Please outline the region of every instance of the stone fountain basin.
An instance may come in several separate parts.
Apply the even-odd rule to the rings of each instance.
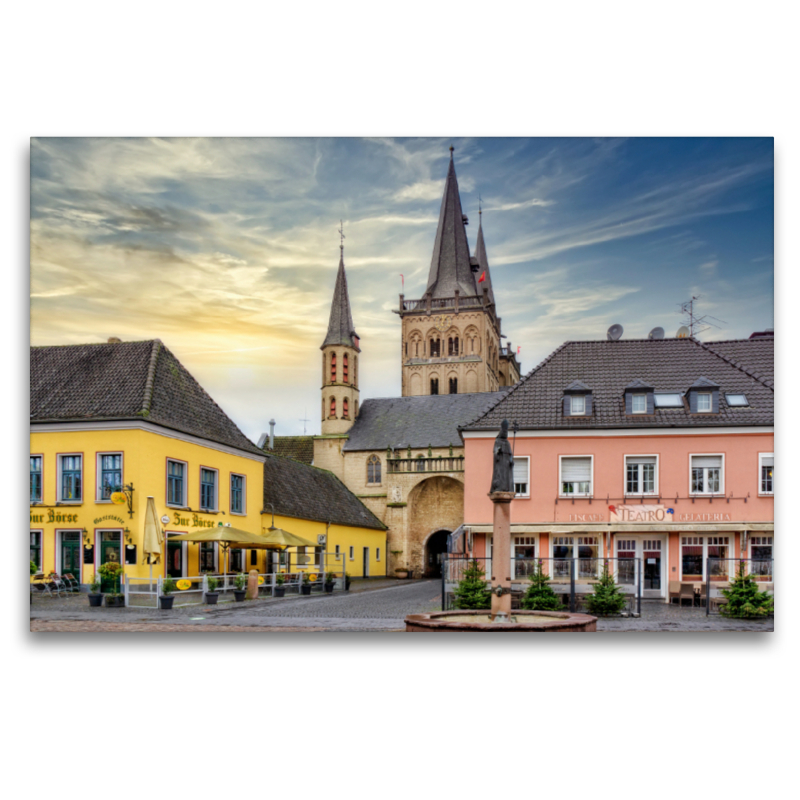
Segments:
[[[470,632],[596,632],[596,617],[584,614],[561,612],[515,610],[510,613],[511,622],[493,622],[488,611],[472,610],[461,610],[408,615],[405,619],[407,632],[437,632],[441,631]]]

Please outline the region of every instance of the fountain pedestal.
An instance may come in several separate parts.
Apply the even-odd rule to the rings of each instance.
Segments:
[[[492,538],[491,583],[492,588],[491,611],[492,618],[499,614],[508,617],[511,611],[510,541],[510,505],[515,496],[514,492],[495,491],[488,494],[493,504],[493,534]]]

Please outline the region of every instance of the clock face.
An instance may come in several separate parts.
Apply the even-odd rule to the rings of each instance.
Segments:
[[[450,316],[443,316],[439,315],[441,316],[436,317],[436,321],[435,325],[436,329],[442,332],[446,331],[450,325]]]

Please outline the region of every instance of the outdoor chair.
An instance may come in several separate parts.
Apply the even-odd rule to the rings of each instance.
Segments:
[[[80,587],[79,583],[72,573],[68,573],[62,576],[67,589],[70,592],[79,592]]]
[[[694,584],[690,583],[681,583],[679,595],[678,594],[679,605],[683,605],[683,599],[689,599],[693,607],[695,598],[694,589]]]
[[[672,603],[674,599],[679,598],[681,585],[679,581],[669,581],[669,602]]]
[[[55,591],[57,596],[61,596],[62,591],[66,596],[67,592],[67,588],[63,580],[58,574],[53,572],[48,576],[48,585],[51,591]]]
[[[32,593],[44,596],[45,594],[52,597],[52,593],[43,573],[37,573],[32,576],[31,589]]]
[[[696,594],[695,597],[699,602],[702,607],[705,607],[707,601],[706,584],[701,582],[699,589],[699,593]]]

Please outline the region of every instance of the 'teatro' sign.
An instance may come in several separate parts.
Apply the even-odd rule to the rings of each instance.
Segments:
[[[610,512],[610,522],[629,523],[637,523],[660,522],[672,523],[674,511],[673,508],[662,505],[657,505],[611,505],[608,507]]]

